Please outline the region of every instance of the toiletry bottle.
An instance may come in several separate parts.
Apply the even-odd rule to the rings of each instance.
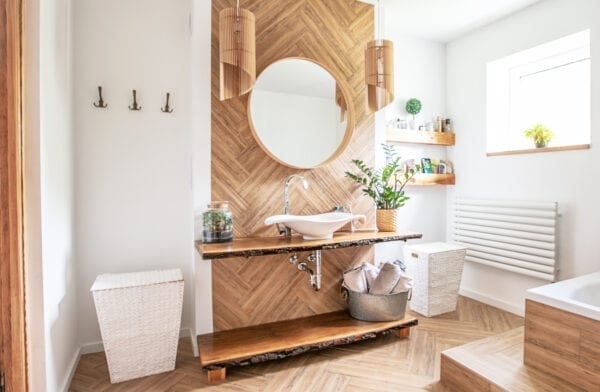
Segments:
[[[452,124],[451,119],[445,119],[444,126],[444,132],[453,132],[453,128]]]

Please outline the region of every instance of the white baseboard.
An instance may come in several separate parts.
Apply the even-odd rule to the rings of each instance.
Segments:
[[[104,349],[102,341],[98,341],[100,342],[93,342],[82,344],[80,351],[82,355],[100,352],[104,352]]]
[[[472,290],[460,287],[459,294],[498,308],[517,315],[524,317],[524,307],[520,306],[504,301],[489,296]]]
[[[62,387],[60,390],[64,392],[68,392],[71,383],[78,365],[80,359],[82,354],[80,349],[78,349],[74,354],[69,366],[69,370],[70,369],[63,382]]]

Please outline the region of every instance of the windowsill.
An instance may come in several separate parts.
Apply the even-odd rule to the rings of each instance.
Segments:
[[[486,154],[488,157],[495,156],[511,155],[536,153],[551,152],[562,151],[577,150],[590,149],[590,144],[581,144],[579,145],[572,145],[552,147],[539,148],[529,149],[516,150],[512,150],[493,152],[487,152]]]

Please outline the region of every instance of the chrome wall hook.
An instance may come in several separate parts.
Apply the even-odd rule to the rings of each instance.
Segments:
[[[161,111],[164,113],[172,113],[174,109],[171,109],[169,105],[170,95],[171,94],[167,92],[166,95],[166,104],[164,108],[161,108]]]
[[[142,109],[142,107],[138,105],[137,101],[136,90],[134,90],[136,89],[132,90],[133,98],[133,104],[129,106],[129,109],[133,111],[138,111]]]
[[[93,105],[97,108],[105,108],[108,106],[104,101],[102,95],[102,87],[100,86],[98,86],[98,94],[99,98],[98,103],[94,102],[93,101]]]

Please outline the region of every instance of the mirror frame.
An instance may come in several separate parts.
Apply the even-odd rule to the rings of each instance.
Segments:
[[[272,159],[284,166],[296,169],[312,169],[322,167],[340,157],[349,144],[355,129],[354,118],[354,107],[353,102],[350,98],[350,94],[345,81],[341,81],[330,68],[315,60],[310,58],[298,56],[292,56],[279,59],[273,62],[268,64],[265,68],[261,70],[256,79],[258,81],[261,75],[272,65],[282,61],[294,59],[309,61],[321,67],[331,75],[338,85],[346,101],[347,105],[346,119],[347,123],[345,134],[340,144],[330,157],[324,161],[314,166],[303,167],[290,164],[281,159],[268,150],[261,140],[254,125],[252,118],[251,110],[252,96],[254,89],[253,87],[248,96],[247,111],[248,123],[253,136],[255,140],[262,150]]]

